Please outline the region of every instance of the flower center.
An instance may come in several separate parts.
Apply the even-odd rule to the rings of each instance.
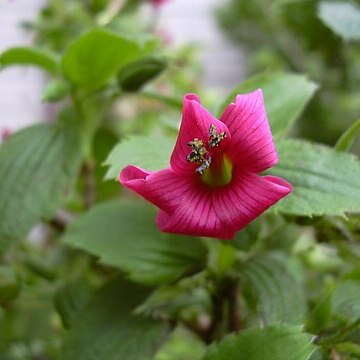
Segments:
[[[226,134],[224,131],[218,134],[216,127],[212,124],[209,131],[209,139],[207,143],[200,139],[195,138],[187,144],[191,148],[191,152],[187,156],[187,161],[191,163],[195,163],[200,165],[195,171],[201,175],[202,175],[202,180],[207,184],[211,186],[224,186],[231,182],[232,174],[232,162],[226,154],[216,152],[214,148],[218,147],[222,140],[226,138]]]
[[[202,181],[208,185],[212,187],[219,187],[227,185],[231,182],[232,178],[233,163],[229,157],[225,154],[218,154],[213,156],[211,166],[203,173],[202,177]]]

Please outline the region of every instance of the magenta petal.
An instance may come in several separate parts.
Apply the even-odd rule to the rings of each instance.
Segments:
[[[231,132],[232,140],[228,150],[233,159],[241,168],[259,173],[273,166],[278,162],[278,158],[272,136],[265,108],[263,96],[261,89],[250,93],[237,96],[234,103],[231,103],[226,109],[220,120],[225,123]]]
[[[151,173],[134,166],[128,166],[121,173],[119,179],[122,184],[145,198],[160,208],[156,222],[161,231],[196,236],[203,236],[227,239],[231,239],[234,234],[267,209],[292,191],[292,186],[283,179],[271,176],[261,177],[252,173],[237,172],[229,186],[215,189],[209,188],[200,183],[189,178],[184,178],[174,173],[171,169],[167,169]]]
[[[210,125],[215,125],[219,134],[225,130],[227,136],[221,143],[218,149],[225,149],[230,142],[231,135],[227,126],[217,119],[201,105],[200,100],[195,94],[187,94],[184,98],[183,114],[180,128],[177,140],[170,160],[171,168],[180,175],[185,175],[194,174],[198,164],[189,164],[186,159],[191,150],[187,144],[196,138],[207,142],[209,138]]]
[[[119,181],[126,187],[134,191],[161,209],[157,218],[157,224],[161,230],[166,232],[197,236],[204,236],[224,238],[233,238],[234,232],[223,227],[212,205],[211,190],[201,184],[195,180],[179,176],[170,169],[167,169],[152,173],[146,171],[138,167],[130,165],[123,169],[119,177]]]
[[[182,201],[180,206],[171,214],[164,211],[160,211],[156,220],[158,227],[163,231],[173,233],[195,236],[199,236],[212,237],[224,239],[232,239],[235,232],[222,224],[213,207],[211,198],[212,196],[210,191],[197,189],[193,188],[192,191],[187,194],[186,198]]]
[[[218,189],[213,195],[213,203],[218,216],[223,224],[234,231],[239,231],[250,222],[270,207],[287,195],[292,191],[292,186],[283,179],[271,176],[267,176],[261,177],[253,173],[239,173],[235,175],[231,185],[226,188]]]
[[[121,184],[137,193],[161,209],[172,213],[177,207],[182,200],[183,194],[187,192],[192,185],[193,184],[186,179],[176,175],[171,169],[166,169],[152,173],[135,166],[131,165],[124,168],[119,175],[119,180]]]

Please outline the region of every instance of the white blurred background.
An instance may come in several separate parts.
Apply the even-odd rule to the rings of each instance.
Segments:
[[[213,13],[215,6],[221,6],[221,0],[170,0],[161,7],[159,15],[159,27],[165,29],[176,44],[180,44],[192,42],[199,45],[199,54],[204,73],[204,82],[207,87],[222,89],[229,89],[240,82],[243,78],[243,57],[225,39],[217,28]],[[0,72],[0,131],[6,130],[13,131],[34,122],[44,120],[45,107],[41,102],[41,94],[44,81],[42,73],[38,70],[31,68],[19,68],[6,69]],[[32,40],[30,35],[19,26],[23,21],[34,18],[36,14],[45,0],[0,0],[0,52],[12,46],[21,45],[30,45]]]

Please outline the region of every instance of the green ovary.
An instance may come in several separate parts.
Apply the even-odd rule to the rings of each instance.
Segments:
[[[212,157],[211,165],[204,172],[201,176],[203,182],[212,187],[219,187],[228,185],[232,179],[233,168],[233,164],[230,158],[225,154],[220,154]]]

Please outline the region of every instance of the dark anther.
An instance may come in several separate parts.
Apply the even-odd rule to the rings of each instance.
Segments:
[[[216,126],[212,124],[210,127],[209,136],[210,134],[208,145],[210,148],[218,146],[222,140],[226,138],[226,134],[224,131],[219,134],[217,132]]]

